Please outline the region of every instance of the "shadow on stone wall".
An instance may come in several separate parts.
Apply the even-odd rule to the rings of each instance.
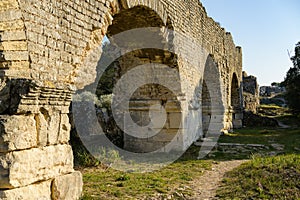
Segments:
[[[246,127],[277,127],[279,126],[278,122],[274,119],[273,118],[265,117],[261,116],[250,111],[245,111],[244,113],[243,126]]]
[[[34,87],[32,82],[30,81],[32,80],[22,79],[11,79],[4,77],[4,72],[0,72],[0,113],[2,115],[9,115],[16,114],[22,98],[28,94],[29,94],[29,90]]]

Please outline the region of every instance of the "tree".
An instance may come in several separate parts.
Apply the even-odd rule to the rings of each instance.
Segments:
[[[270,84],[272,85],[270,86],[276,87],[280,87],[280,83],[274,82]]]
[[[296,45],[295,50],[295,54],[292,58],[291,56],[291,60],[293,63],[293,67],[290,68],[286,75],[286,77],[284,81],[284,87],[285,85],[287,91],[285,96],[288,102],[288,106],[296,113],[299,114],[300,112],[300,43],[299,41]]]

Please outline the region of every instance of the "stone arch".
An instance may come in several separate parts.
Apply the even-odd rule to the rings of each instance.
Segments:
[[[154,27],[164,27],[169,29],[173,29],[173,22],[169,17],[163,5],[160,1],[142,1],[142,2],[131,0],[123,0],[119,2],[114,0],[110,4],[109,8],[102,16],[103,18],[102,23],[94,27],[90,34],[90,38],[84,50],[81,58],[83,61],[80,66],[76,68],[72,74],[76,76],[75,84],[78,88],[82,88],[86,85],[93,82],[96,75],[95,69],[97,64],[97,60],[91,58],[95,57],[99,57],[102,53],[101,43],[102,43],[104,37],[109,37],[125,31],[137,28]],[[125,22],[122,24],[117,22],[119,21]],[[162,35],[165,30],[162,29]],[[133,12],[135,16],[132,14]]]
[[[221,77],[219,68],[217,64],[213,59],[212,55],[209,55],[206,62],[204,70],[203,82],[202,87],[202,124],[203,136],[208,137],[212,137],[220,135],[223,130],[224,126],[225,109],[224,105],[223,94],[223,89]]]
[[[121,0],[121,6],[126,9],[135,7],[136,6],[144,6],[149,8],[156,12],[156,13],[160,18],[163,22],[165,24],[167,24],[168,16],[168,15],[164,6],[160,0],[154,1],[145,1],[127,0]]]
[[[198,156],[200,158],[204,158],[212,149],[216,144],[221,133],[225,131],[226,127],[225,120],[226,119],[224,95],[224,88],[219,67],[215,61],[212,54],[208,54],[203,71],[203,77],[200,81],[201,90],[200,101],[201,102],[200,117],[201,130],[200,137],[203,142]]]
[[[122,34],[126,35],[128,31],[133,30],[150,27],[159,27],[155,29],[146,29],[151,33],[144,36],[150,35],[152,42],[158,44],[152,45],[156,48],[151,48],[151,45],[145,43],[146,47],[142,49],[138,49],[127,52],[119,58],[115,60],[117,70],[116,75],[116,83],[125,74],[140,65],[154,64],[158,70],[161,64],[169,66],[172,69],[177,69],[176,55],[170,51],[169,46],[173,45],[171,36],[165,33],[166,28],[172,28],[171,19],[161,19],[157,12],[146,6],[142,5],[137,5],[126,9],[122,8],[113,16],[109,26],[105,27],[105,31],[94,32],[101,35],[97,38],[102,38],[105,34],[113,46],[119,44],[118,35]],[[181,120],[181,107],[177,97],[181,92],[179,81],[175,95],[169,89],[158,84],[147,84],[142,86],[135,91],[130,102],[130,113],[132,120],[141,126],[146,126],[149,122],[149,117],[150,107],[157,104],[161,104],[166,111],[167,115],[166,123],[160,132],[156,135],[146,139],[136,138],[124,133],[124,148],[131,151],[138,152],[152,152],[161,149],[168,151],[173,147],[164,148],[167,144],[173,140],[180,128]],[[161,74],[149,71],[149,74],[140,74],[142,79],[148,79],[152,76],[157,77],[161,80],[165,75],[164,82],[173,81],[179,78],[174,75],[162,72]],[[134,46],[137,39],[139,47],[144,42],[135,38],[129,38],[130,41],[125,41]],[[124,131],[124,123],[118,126]],[[98,52],[98,58],[102,48],[94,52]]]
[[[150,60],[160,64],[169,64],[180,69],[183,92],[180,101],[183,111],[179,109],[178,101],[170,101],[169,107],[167,128],[174,131],[182,119],[190,122],[185,128],[192,127],[192,136],[182,139],[188,145],[195,141],[202,131],[200,127],[193,127],[194,123],[202,122],[200,109],[202,79],[207,86],[203,93],[210,90],[214,85],[209,78],[202,77],[202,66],[193,68],[191,62],[195,61],[194,53],[189,53],[199,48],[193,48],[193,43],[199,42],[210,51],[220,63],[241,68],[241,50],[235,51],[235,46],[231,37],[226,36],[225,30],[218,25],[209,18],[198,0],[182,1],[158,0],[97,0],[89,1],[29,0],[11,0],[0,2],[0,99],[0,130],[1,154],[0,173],[4,178],[0,180],[0,196],[9,199],[26,199],[31,198],[42,199],[75,199],[80,196],[82,185],[80,172],[74,172],[72,152],[69,142],[70,125],[68,115],[72,94],[75,90],[74,85],[81,88],[90,83],[97,77],[96,64],[102,51],[101,44],[103,38],[108,32],[115,33],[119,31],[108,30],[118,15],[130,10],[137,13],[139,9],[154,16],[150,24],[161,27],[161,38],[165,39],[164,27],[173,28],[182,33],[182,38],[177,37],[177,47],[181,48],[183,54],[188,51],[191,58],[178,61],[177,58],[165,51],[137,51],[124,56],[135,57],[134,62],[141,61],[144,55],[159,53],[158,57],[152,56]],[[221,96],[218,88],[206,95],[217,102],[211,101],[208,111],[215,111],[210,120],[206,135],[219,132],[223,124],[223,109],[212,103],[230,105],[230,81],[226,77],[231,76],[230,72],[219,69],[211,72],[218,74],[222,71],[221,77],[226,85],[226,89],[221,85]],[[151,87],[146,86],[135,94],[140,98],[143,90],[153,91]],[[186,36],[192,36],[196,39],[187,45]],[[189,100],[194,100],[195,105],[189,110]],[[196,98],[192,98],[194,87],[197,87]],[[227,103],[220,100],[223,92]],[[155,87],[155,91],[164,91],[164,88]],[[165,99],[159,99],[161,104],[165,106]],[[167,143],[169,138],[161,137]],[[235,110],[235,120],[239,113]],[[180,116],[184,110],[185,117]],[[240,75],[236,73],[240,82]],[[31,194],[33,190],[38,192]]]
[[[113,18],[112,22],[110,26],[108,26],[107,33],[108,37],[118,34],[125,31],[134,29],[138,28],[153,27],[160,27],[165,26],[166,22],[164,22],[156,12],[150,8],[145,6],[139,5],[126,9],[121,9],[120,12],[114,15]]]

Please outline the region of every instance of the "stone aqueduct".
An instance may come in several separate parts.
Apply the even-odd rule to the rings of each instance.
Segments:
[[[31,0],[1,0],[0,5],[0,142],[0,199],[78,199],[82,189],[82,178],[80,172],[74,171],[72,150],[69,141],[70,135],[69,108],[75,88],[82,88],[94,80],[97,58],[87,61],[86,57],[100,56],[102,39],[105,35],[109,37],[126,30],[148,27],[160,27],[163,33],[166,28],[181,34],[172,35],[172,43],[175,49],[173,53],[162,51],[136,52],[126,55],[130,58],[134,57],[136,64],[151,63],[167,64],[179,71],[180,79],[180,98],[175,96],[175,100],[180,102],[180,108],[168,111],[168,132],[177,121],[185,121],[183,129],[194,124],[201,124],[188,136],[185,131],[181,131],[184,149],[204,134],[218,134],[222,131],[241,126],[241,110],[242,53],[240,47],[236,47],[230,34],[211,18],[207,16],[205,9],[198,0]],[[192,49],[193,44],[186,44],[188,37],[207,51],[206,64],[202,66],[195,66],[194,61],[199,49]],[[149,88],[145,87],[142,92],[135,94],[142,98]],[[186,51],[191,56],[184,59],[179,55]],[[128,138],[127,143],[128,147],[137,143]],[[128,66],[127,57],[123,56],[124,67]],[[144,146],[156,144],[154,140],[148,144]],[[195,90],[199,90],[199,95],[195,95]],[[197,107],[193,104],[203,105]]]

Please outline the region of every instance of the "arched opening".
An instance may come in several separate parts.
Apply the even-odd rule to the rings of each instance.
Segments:
[[[225,125],[225,110],[223,98],[222,83],[220,72],[217,64],[214,60],[212,55],[208,55],[205,65],[203,77],[203,81],[199,84],[202,86],[201,105],[202,113],[202,132],[201,139],[203,142],[199,154],[199,158],[202,158],[206,156],[208,152],[210,152],[217,142],[219,137],[224,129]]]
[[[225,112],[222,91],[222,85],[221,78],[217,63],[213,59],[213,58],[210,54],[207,58],[205,66],[202,87],[202,123],[203,137],[210,138],[215,141],[214,138],[217,138],[221,133],[224,127],[224,116]]]
[[[232,78],[231,87],[231,106],[232,120],[233,128],[241,128],[242,124],[241,109],[241,99],[240,95],[241,93],[239,84],[238,79],[236,74],[234,73]]]
[[[152,27],[162,27],[166,25],[164,23],[158,14],[153,10],[145,6],[137,6],[132,8],[124,10],[113,16],[113,20],[111,25],[108,27],[107,32],[107,36],[110,37],[112,36],[128,30],[132,30],[137,28]]]
[[[105,109],[100,108],[100,115],[99,120],[107,136],[113,143],[119,147],[132,152],[152,152],[158,150],[169,151],[163,148],[172,141],[180,128],[181,118],[181,108],[177,96],[180,92],[180,84],[178,74],[171,73],[161,66],[163,65],[178,71],[176,55],[168,50],[168,45],[172,44],[171,37],[164,32],[165,28],[171,28],[170,23],[164,24],[162,20],[155,11],[143,6],[139,6],[124,10],[114,16],[112,23],[107,29],[104,39],[108,45],[110,50],[115,45],[120,51],[120,56],[112,62],[102,75],[98,83],[96,92],[99,99],[109,98],[114,107],[106,106]],[[132,121],[140,127],[145,127],[149,125],[150,117],[154,123],[151,128],[157,130],[161,129],[156,135],[147,137],[136,137],[125,132],[131,127],[127,127],[127,123],[123,111],[116,102],[121,101],[114,92],[125,93],[130,90],[130,82],[138,82],[145,79],[147,83],[141,85],[132,93],[129,103],[129,110]],[[147,29],[150,33],[145,34],[141,41],[140,36],[136,36],[134,32],[130,37],[130,42],[126,41],[122,41],[116,36],[124,33],[125,37],[128,31],[148,27],[160,27],[151,33],[152,29]],[[161,110],[165,110],[167,118],[163,127],[156,127],[155,121],[159,121],[160,117],[152,114]],[[122,81],[125,76],[134,71],[137,74],[130,77],[131,80],[116,90],[114,90],[118,82]],[[121,46],[125,43],[134,46],[141,46],[145,43],[145,48],[138,48],[128,52]],[[149,43],[158,42],[160,49],[153,48],[149,48]],[[141,66],[146,66],[146,71],[142,72],[137,72],[133,70]],[[165,85],[173,85],[172,90],[166,87]],[[107,53],[104,45],[103,50],[103,54]],[[164,85],[158,84],[157,80],[161,81]],[[113,113],[113,109],[117,110],[118,114]],[[152,107],[159,104],[161,108]],[[147,135],[147,133],[141,132],[140,135]],[[123,55],[122,51],[126,51]],[[176,91],[174,94],[174,86]]]

